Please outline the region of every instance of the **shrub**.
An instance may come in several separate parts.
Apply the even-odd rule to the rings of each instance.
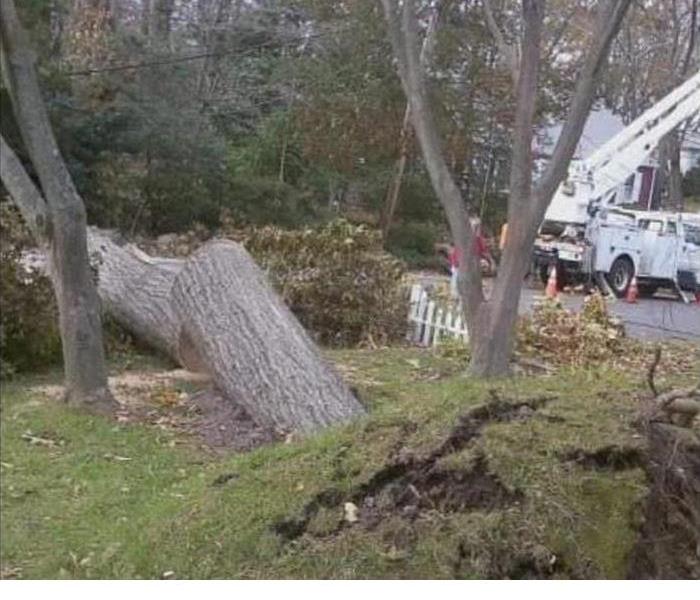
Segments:
[[[568,311],[555,301],[548,300],[534,308],[532,315],[521,319],[518,330],[518,351],[525,355],[533,355],[556,364],[578,366],[585,366],[608,361],[623,354],[625,338],[624,330],[621,324],[609,314],[605,299],[598,293],[586,297],[582,310],[578,312]]]
[[[426,269],[440,269],[441,264],[434,245],[444,237],[440,226],[431,223],[417,222],[396,223],[391,229],[387,242],[387,249],[408,264],[411,268]]]
[[[17,211],[7,203],[0,203],[0,374],[4,379],[16,372],[45,367],[61,361],[61,345],[56,316],[56,305],[50,280],[37,272],[29,270],[20,263],[22,251],[31,246],[31,239]]]
[[[404,272],[403,263],[382,251],[380,233],[364,226],[354,226],[343,220],[337,220],[315,229],[287,230],[269,226],[241,231],[225,220],[223,233],[243,243],[262,268],[268,271],[274,284],[288,305],[302,323],[321,343],[344,346],[366,343],[382,344],[398,338],[405,332],[407,300],[400,285]]]

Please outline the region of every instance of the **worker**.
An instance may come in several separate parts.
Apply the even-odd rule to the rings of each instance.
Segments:
[[[495,273],[495,263],[489,249],[482,231],[480,219],[477,218],[471,219],[470,223],[474,234],[474,244],[476,253],[480,263],[484,262],[488,272]],[[453,245],[448,257],[449,261],[451,277],[450,280],[450,293],[453,298],[458,298],[457,280],[461,254],[457,246]]]

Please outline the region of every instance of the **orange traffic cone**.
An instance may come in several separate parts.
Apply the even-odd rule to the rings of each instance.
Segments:
[[[627,291],[626,298],[626,302],[631,303],[636,303],[639,294],[636,275],[632,279]]]
[[[551,268],[548,280],[545,293],[546,297],[554,299],[558,296],[557,273],[556,267],[555,265]]]

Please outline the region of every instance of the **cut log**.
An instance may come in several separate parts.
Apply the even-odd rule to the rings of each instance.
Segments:
[[[99,293],[104,310],[133,335],[168,355],[188,369],[208,374],[224,397],[245,409],[258,425],[284,431],[311,432],[321,427],[342,422],[364,413],[364,409],[336,372],[322,357],[313,341],[269,284],[265,275],[242,246],[233,242],[219,240],[207,244],[186,260],[151,257],[132,245],[118,245],[107,232],[91,228],[88,233],[88,244],[92,263],[97,268]]]
[[[244,407],[258,424],[271,424],[278,429],[309,432],[323,426],[345,421],[363,413],[364,409],[338,375],[322,358],[314,343],[294,316],[268,284],[265,275],[242,246],[234,242],[221,240],[208,243],[189,258],[175,279],[172,291],[173,306],[180,325],[180,345],[193,351],[196,360],[207,368],[224,395]]]

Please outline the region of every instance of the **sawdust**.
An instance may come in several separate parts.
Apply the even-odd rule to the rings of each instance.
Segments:
[[[209,376],[180,369],[165,371],[127,371],[109,378],[110,389],[119,405],[114,417],[118,423],[127,424],[141,423],[187,436],[194,439],[207,448],[219,451],[246,451],[275,440],[279,437],[275,432],[260,426],[240,407],[226,400],[211,384]],[[43,396],[52,401],[60,401],[64,395],[64,387],[60,385],[40,385],[29,389],[33,393]]]

